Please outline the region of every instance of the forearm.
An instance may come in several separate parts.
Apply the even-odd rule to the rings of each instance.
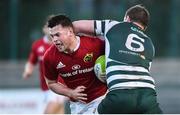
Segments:
[[[28,62],[25,64],[23,75],[23,78],[26,79],[30,76],[32,75],[34,69],[34,65],[32,63]]]
[[[79,86],[74,89],[71,89],[64,85],[60,83],[57,83],[56,80],[50,80],[45,77],[45,79],[49,88],[54,92],[58,94],[66,96],[70,98],[71,99],[76,100],[74,101],[79,101],[84,102],[84,100],[87,100],[87,94],[83,93],[85,91],[86,87],[84,86]]]
[[[74,21],[73,24],[75,32],[76,33],[82,33],[94,36],[94,20],[81,20],[77,21]]]
[[[25,69],[24,70],[29,72],[32,73],[34,69],[34,65],[32,63],[28,62],[27,62],[25,66]]]
[[[58,94],[66,96],[71,98],[72,93],[72,89],[71,89],[60,83],[55,82],[53,83],[48,83],[49,88],[54,92]]]

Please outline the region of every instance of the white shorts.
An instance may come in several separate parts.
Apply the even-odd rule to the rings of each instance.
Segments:
[[[105,95],[101,96],[97,98],[89,103],[85,104],[80,102],[74,102],[70,101],[70,104],[71,114],[95,114],[96,110],[98,106],[101,101],[105,96],[103,96]]]
[[[57,102],[61,104],[63,104],[68,98],[62,95],[59,95],[50,90],[46,90],[48,91],[44,91],[44,94],[45,98],[44,99],[45,103],[53,102]]]

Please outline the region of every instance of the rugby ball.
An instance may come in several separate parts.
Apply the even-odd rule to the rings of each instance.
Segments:
[[[102,55],[100,56],[96,59],[94,67],[94,71],[96,76],[101,82],[106,83],[106,79],[105,70],[105,55]]]

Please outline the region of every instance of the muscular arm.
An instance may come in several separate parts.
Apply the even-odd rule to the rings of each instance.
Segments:
[[[70,97],[71,96],[71,92],[72,90],[64,85],[60,83],[56,82],[56,80],[50,80],[45,77],[46,81],[47,84],[49,88],[53,91],[58,94],[63,95]]]
[[[75,31],[75,33],[84,33],[90,35],[94,35],[95,34],[94,31],[94,20],[80,20],[78,21],[74,21],[73,24]]]
[[[88,95],[83,93],[82,92],[87,88],[83,86],[79,86],[75,89],[71,89],[64,85],[55,81],[56,80],[49,80],[45,77],[48,87],[54,92],[58,94],[66,96],[76,101],[79,101],[85,103],[84,100],[87,100],[86,96]]]

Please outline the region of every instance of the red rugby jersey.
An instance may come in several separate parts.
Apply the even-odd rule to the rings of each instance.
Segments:
[[[95,75],[93,68],[95,63],[95,61],[99,56],[104,54],[105,45],[103,41],[97,38],[93,38],[89,37],[81,36],[80,41],[80,45],[78,49],[73,53],[71,54],[67,54],[59,52],[57,48],[53,45],[47,51],[44,56],[44,64],[43,62],[44,72],[45,76],[50,80],[57,80],[59,76],[60,77],[64,80],[63,81],[69,88],[74,89],[78,86],[82,85],[86,87],[86,90],[83,92],[87,94],[88,101],[87,99],[87,103],[105,94],[105,93],[107,89],[106,84],[103,83],[99,81]]]

